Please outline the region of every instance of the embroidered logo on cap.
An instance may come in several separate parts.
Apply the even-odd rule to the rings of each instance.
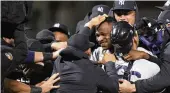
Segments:
[[[101,12],[103,12],[103,7],[98,7],[98,9],[97,10]]]
[[[119,0],[119,5],[124,5],[125,0]]]
[[[54,27],[60,27],[60,25],[61,24],[58,23],[54,24]]]

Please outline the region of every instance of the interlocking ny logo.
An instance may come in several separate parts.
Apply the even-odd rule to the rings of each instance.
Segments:
[[[170,0],[168,0],[165,4],[165,6],[169,6],[170,4]]]
[[[103,7],[98,7],[98,11],[103,12]]]
[[[119,5],[124,5],[125,0],[119,0]]]
[[[53,26],[56,27],[60,27],[60,25],[61,24],[57,23]]]

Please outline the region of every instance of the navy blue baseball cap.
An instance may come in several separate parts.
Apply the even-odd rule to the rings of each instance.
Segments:
[[[136,11],[137,7],[136,3],[137,2],[133,1],[120,0],[118,1],[114,1],[114,3],[112,11],[119,10],[129,10]]]
[[[54,40],[55,42],[55,37],[53,33],[47,29],[43,29],[43,30],[37,33],[36,38],[38,40],[42,43],[44,44],[53,42]]]
[[[59,23],[55,23],[52,28],[51,26],[48,30],[52,31],[53,32],[61,32],[67,35],[68,36],[70,36],[70,33],[68,27],[66,25]]]
[[[90,19],[91,19],[99,15],[108,14],[110,9],[110,7],[109,6],[100,4],[101,5],[97,5],[92,8],[92,14],[90,15]]]
[[[80,30],[81,29],[84,27],[85,23],[86,23],[92,19],[93,18],[99,15],[108,14],[110,9],[110,7],[106,5],[100,4],[99,5],[95,5],[92,9],[92,11],[88,12],[84,19],[85,20],[82,20],[77,23],[76,32],[77,34]]]

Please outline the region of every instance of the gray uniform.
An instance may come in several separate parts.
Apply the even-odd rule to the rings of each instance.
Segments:
[[[160,70],[159,66],[156,64],[150,61],[143,59],[139,59],[141,60],[135,60],[132,67],[130,71],[130,81],[133,82],[138,81],[136,80],[146,79],[151,77],[157,74]],[[128,66],[128,63],[124,61],[121,57],[117,56],[118,60],[117,60],[115,65],[117,70],[117,74],[118,74],[120,78],[124,75],[124,73]],[[94,61],[101,61],[103,57],[103,55],[105,52],[109,52],[109,50],[103,50],[102,47],[99,47],[95,50],[94,51],[91,56],[90,59]],[[151,55],[153,55],[152,53],[141,47],[138,47],[137,50],[146,52],[147,53]],[[101,67],[104,69],[104,66]]]

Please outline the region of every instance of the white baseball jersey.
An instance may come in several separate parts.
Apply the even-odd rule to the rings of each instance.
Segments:
[[[139,59],[141,60],[135,60],[132,67],[130,71],[130,81],[134,82],[141,79],[146,79],[151,77],[157,74],[160,70],[159,66],[158,65],[154,63],[144,59]],[[128,62],[126,62],[119,57],[117,57],[118,59],[115,64],[117,70],[117,74],[120,76],[123,76],[128,66]],[[95,49],[90,58],[91,60],[96,61],[101,61],[103,57],[103,53],[105,52],[109,52],[109,50],[103,50],[102,47],[97,47],[99,48]],[[147,53],[151,55],[153,55],[152,53],[141,47],[138,47],[137,50],[146,52]]]

